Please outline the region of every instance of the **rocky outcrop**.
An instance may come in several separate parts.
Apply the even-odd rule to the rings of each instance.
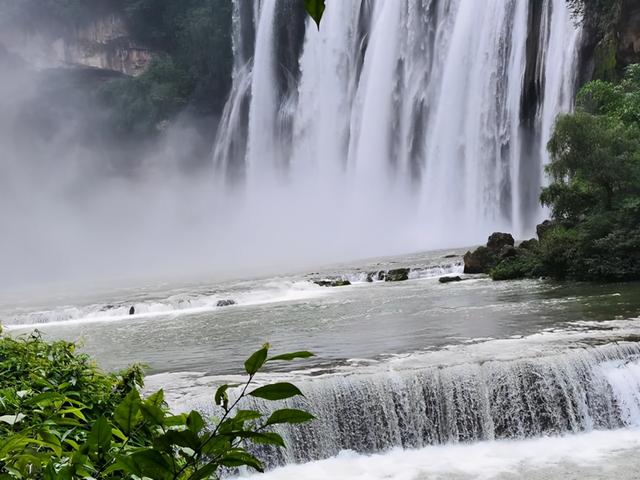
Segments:
[[[617,46],[617,59],[620,64],[627,65],[640,62],[640,3],[636,0],[624,0],[622,6],[620,20],[617,30],[617,35],[618,39]]]
[[[408,280],[409,273],[411,268],[396,268],[398,269],[393,269],[386,272],[385,281],[390,282],[404,281]]]
[[[463,280],[462,277],[458,276],[444,276],[439,278],[439,283],[444,283],[459,282]]]
[[[60,32],[42,29],[31,31],[20,28],[13,29],[7,28],[0,29],[0,43],[9,52],[21,58],[29,64],[39,69],[67,67],[89,67],[117,72],[128,75],[136,76],[144,72],[156,54],[150,49],[138,44],[132,39],[122,18],[114,14],[110,14],[70,31]]]
[[[539,240],[542,240],[547,232],[557,225],[556,224],[556,223],[550,220],[546,220],[536,226],[536,233],[538,237]]]
[[[489,236],[486,247],[495,252],[500,251],[503,247],[508,246],[515,246],[515,241],[513,237],[510,233],[495,232]]]
[[[503,257],[515,255],[515,241],[512,235],[508,233],[499,232],[495,232],[489,236],[486,246],[479,247],[473,252],[469,251],[463,256],[464,266],[464,273],[475,274],[484,273],[488,273],[499,261]]]
[[[216,305],[218,306],[216,307],[224,307],[231,306],[236,304],[236,301],[235,301],[231,299],[225,299],[223,300],[219,300]]]
[[[344,279],[325,279],[321,280],[316,280],[312,282],[316,284],[323,287],[336,287],[347,286],[351,285],[351,281]]]

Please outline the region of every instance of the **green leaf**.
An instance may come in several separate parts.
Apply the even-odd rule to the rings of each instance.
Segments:
[[[315,417],[311,414],[305,411],[296,409],[281,409],[273,412],[267,421],[266,425],[283,424],[291,424],[304,423],[313,420]]]
[[[152,449],[147,449],[132,454],[131,457],[138,468],[142,476],[152,478],[157,480],[161,480],[174,477],[171,473],[171,465],[164,455],[157,451]]]
[[[299,395],[303,396],[301,391],[294,385],[286,382],[276,383],[257,388],[248,394],[251,396],[261,398],[268,400],[280,400],[285,399]]]
[[[62,451],[60,439],[52,433],[44,429],[39,432],[39,436],[46,445],[45,446],[49,447],[54,452],[56,456],[60,457],[62,455]]]
[[[260,472],[264,472],[264,468],[259,460],[242,449],[232,449],[220,459],[220,464],[227,467],[233,467],[248,466]]]
[[[195,410],[190,412],[187,418],[187,427],[194,433],[199,433],[204,427],[205,423],[201,415]]]
[[[313,357],[314,355],[313,353],[306,351],[298,351],[300,352],[295,352],[278,355],[270,358],[266,361],[290,361],[296,359],[303,359]]]
[[[304,6],[307,12],[315,22],[319,30],[320,23],[325,9],[325,0],[304,0]]]
[[[188,448],[195,450],[199,447],[200,441],[198,437],[195,433],[190,430],[169,430],[164,436],[169,444]]]
[[[255,352],[246,360],[244,364],[247,374],[252,375],[256,373],[263,366],[267,359],[269,344],[265,344],[261,349]]]
[[[219,387],[216,392],[215,397],[215,401],[216,405],[221,406],[227,411],[228,405],[228,395],[227,391],[230,386],[226,384]]]
[[[165,413],[162,408],[152,403],[145,402],[140,405],[140,410],[143,417],[149,424],[159,426],[163,426],[164,424]]]
[[[210,463],[197,470],[189,476],[189,480],[200,480],[212,477],[213,474],[217,471],[218,467],[217,463]]]
[[[112,435],[111,430],[111,426],[105,417],[100,417],[94,424],[87,438],[86,444],[89,448],[89,452],[97,451],[99,455],[103,455],[110,449]]]
[[[114,411],[114,420],[126,435],[130,435],[132,431],[139,422],[141,417],[140,412],[141,401],[138,393],[135,389],[130,391],[120,404]]]
[[[161,389],[146,398],[145,403],[148,404],[152,404],[156,406],[161,407],[164,405],[164,391]]]
[[[247,421],[259,419],[263,416],[260,412],[253,410],[238,410],[233,418],[236,421],[244,422]]]

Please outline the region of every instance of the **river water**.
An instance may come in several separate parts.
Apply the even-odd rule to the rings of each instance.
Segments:
[[[4,295],[0,309],[0,321],[14,336],[38,328],[47,339],[79,340],[104,369],[117,369],[138,362],[149,366],[148,388],[164,387],[174,408],[210,410],[213,388],[224,381],[238,381],[244,359],[267,340],[275,351],[309,350],[317,354],[313,359],[280,366],[263,374],[262,380],[289,378],[302,388],[306,399],[290,405],[307,407],[320,419],[310,425],[280,431],[291,446],[285,453],[266,452],[273,470],[264,479],[321,478],[423,479],[430,478],[603,478],[605,470],[622,478],[635,478],[635,449],[640,440],[640,320],[640,284],[587,284],[538,280],[494,282],[484,276],[463,276],[464,281],[440,284],[438,276],[461,274],[461,250],[431,252],[354,262],[276,276],[174,285],[158,284],[135,288],[42,297]],[[407,282],[377,281],[377,272],[402,267],[412,268]],[[351,286],[321,288],[311,280],[349,278]],[[234,305],[218,306],[219,300],[234,300]]]

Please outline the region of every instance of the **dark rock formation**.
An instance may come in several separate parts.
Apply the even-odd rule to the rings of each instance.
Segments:
[[[390,270],[386,273],[385,281],[390,282],[403,281],[408,280],[408,276],[411,268],[399,268]]]
[[[496,256],[494,251],[486,247],[478,247],[474,252],[469,251],[463,256],[464,266],[464,273],[475,274],[482,273],[486,273],[496,264]]]
[[[336,287],[352,285],[350,281],[345,279],[325,279],[323,280],[316,280],[312,283],[314,283],[320,286],[327,287]]]
[[[135,307],[133,306],[131,306],[129,310],[129,315],[133,315],[135,312]]]
[[[538,240],[534,238],[531,239],[523,241],[519,244],[518,248],[527,250],[532,251],[536,249],[538,245]]]
[[[447,259],[459,257],[458,256],[457,254],[447,254],[449,255],[445,255],[443,258]]]
[[[219,300],[217,303],[217,307],[224,307],[233,305],[237,304],[235,303],[237,302],[231,299],[226,299],[222,300]]]
[[[439,282],[441,283],[445,283],[458,282],[464,280],[459,276],[444,276],[439,278]]]
[[[494,232],[489,236],[488,241],[486,247],[495,252],[501,251],[504,246],[514,246],[515,242],[513,237],[510,233]]]
[[[386,278],[386,273],[384,271],[380,271],[377,273],[377,277],[378,281],[384,281]]]

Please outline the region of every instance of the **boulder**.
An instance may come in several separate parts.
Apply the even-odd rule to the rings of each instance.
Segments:
[[[472,274],[487,273],[497,262],[496,253],[487,247],[478,247],[474,252],[469,251],[463,256],[464,266],[464,273]]]
[[[313,283],[323,287],[334,287],[347,286],[352,284],[349,280],[341,279],[327,279],[323,280],[315,280]]]
[[[441,283],[445,283],[458,282],[464,280],[459,276],[444,276],[439,278],[439,282]]]
[[[378,281],[384,281],[386,278],[386,272],[382,271],[380,271],[377,273],[377,277]]]
[[[217,303],[217,307],[225,307],[229,306],[237,304],[235,303],[237,302],[231,299],[222,299],[224,300],[219,300]]]
[[[129,315],[131,315],[135,314],[135,307],[133,306],[131,306],[129,310]]]
[[[459,257],[458,256],[457,254],[447,254],[449,255],[445,255],[443,258],[447,259]]]
[[[402,281],[408,280],[408,276],[411,268],[398,268],[390,270],[386,273],[385,281],[389,282],[393,282]]]
[[[522,241],[519,245],[518,248],[530,251],[535,251],[538,245],[538,240],[534,238],[531,239]]]
[[[373,276],[376,274],[374,273],[368,273],[366,278],[366,282],[371,283],[374,281],[373,278]]]
[[[515,242],[513,236],[508,233],[499,232],[495,232],[489,236],[488,241],[486,247],[494,252],[500,252],[504,246],[514,246]]]

